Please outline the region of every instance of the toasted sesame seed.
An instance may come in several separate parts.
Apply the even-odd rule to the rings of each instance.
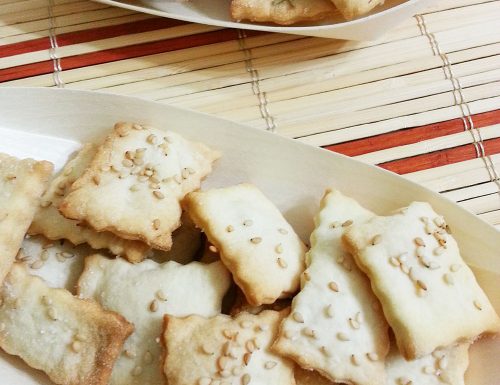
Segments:
[[[431,366],[427,365],[422,368],[422,371],[426,374],[433,374],[434,372],[434,368]]]
[[[332,281],[328,283],[328,285],[329,289],[330,289],[335,292],[339,292],[338,284],[336,282]]]
[[[276,245],[275,249],[276,253],[281,254],[283,251],[283,247],[281,243],[277,245]]]
[[[373,352],[368,352],[370,353],[366,353],[367,358],[371,361],[378,361],[379,359],[379,355],[377,353]]]
[[[431,270],[435,270],[440,268],[441,267],[438,263],[434,261],[430,261],[428,266]]]
[[[251,219],[247,219],[243,221],[243,225],[249,227],[247,226],[251,226],[253,225],[253,221]]]
[[[140,185],[136,184],[133,185],[129,188],[131,192],[132,191],[138,191],[140,189]]]
[[[223,370],[219,371],[220,376],[223,378],[227,378],[231,376],[231,372],[228,370]],[[221,382],[221,385],[224,383],[222,382]]]
[[[157,190],[156,190],[152,192],[154,193],[153,194],[156,198],[160,199],[164,199],[164,197],[165,197],[163,193]]]
[[[421,280],[417,280],[416,283],[418,287],[426,291],[428,289],[426,284],[422,281]]]
[[[247,329],[251,327],[253,323],[252,321],[248,320],[243,320],[240,322],[240,326],[245,329]]]
[[[409,274],[409,268],[405,263],[401,263],[400,266],[400,267],[403,272],[403,273],[408,274]]]
[[[8,182],[9,181],[16,179],[16,175],[11,173],[10,173],[6,175],[5,178]]]
[[[276,361],[267,361],[264,365],[265,369],[274,369],[272,368],[276,367],[277,363]]]
[[[51,207],[52,202],[49,200],[42,200],[40,203],[40,207],[45,208],[49,207],[50,205]]]
[[[374,236],[371,243],[372,245],[376,245],[381,243],[382,242],[382,238],[381,234],[378,234]]]
[[[482,306],[480,302],[478,300],[474,300],[473,303],[475,307],[479,310],[482,310]]]
[[[241,366],[235,366],[234,368],[233,366],[231,373],[232,371],[233,376],[238,376],[242,373],[243,369],[243,367]]]
[[[175,174],[173,178],[176,183],[181,184],[182,182],[181,176],[179,174]]]
[[[255,244],[259,244],[262,240],[262,238],[260,237],[254,237],[250,239],[251,242]]]
[[[222,332],[224,336],[225,337],[229,339],[232,339],[235,334],[234,332],[228,329],[224,329]]]
[[[404,253],[400,255],[397,258],[397,260],[401,263],[405,262],[406,260],[407,253]]]
[[[154,219],[153,222],[153,226],[154,230],[159,230],[161,223],[159,219],[157,218],[158,219]]]
[[[445,248],[441,246],[438,247],[433,250],[433,254],[437,256],[438,256],[442,255],[445,251]]]
[[[401,264],[400,263],[395,257],[390,257],[389,260],[390,264],[396,267],[397,267]]]
[[[433,220],[436,225],[436,226],[441,227],[443,227],[445,224],[445,222],[443,218],[438,216],[439,217],[435,217]]]
[[[450,227],[447,223],[445,226],[445,230],[447,234],[452,234],[452,232]]]
[[[242,385],[247,385],[249,384],[251,380],[251,376],[247,373],[245,373],[242,377]]]
[[[209,251],[211,251],[212,253],[216,253],[218,252],[217,248],[213,245],[211,245],[208,247]]]
[[[58,262],[64,262],[66,261],[66,257],[65,259],[62,255],[63,254],[59,252],[57,253],[56,254],[56,258]]]
[[[61,256],[67,259],[73,258],[75,255],[75,254],[68,252],[61,252],[61,254],[60,252]]]
[[[399,377],[396,381],[398,385],[412,385],[410,384],[408,379],[404,377]]]
[[[133,129],[138,130],[143,130],[143,128],[140,124],[134,123],[132,126]]]
[[[349,318],[349,323],[352,328],[357,330],[358,328],[359,330],[360,326],[359,322],[352,318]]]
[[[414,241],[417,245],[418,246],[425,246],[425,243],[422,238],[418,237],[414,239]]]
[[[226,232],[232,232],[234,231],[234,227],[232,225],[228,225],[226,228]]]
[[[134,376],[138,376],[142,374],[143,370],[144,369],[140,366],[137,366],[133,369],[132,374]]]
[[[130,159],[124,159],[123,158],[122,163],[123,166],[128,168],[133,167],[134,164],[133,163]]]
[[[247,351],[251,353],[256,350],[255,341],[253,340],[248,340],[245,344],[245,349],[246,347]]]
[[[352,354],[351,355],[351,361],[353,365],[358,366],[360,365],[359,361],[356,355]]]
[[[293,341],[293,340],[297,339],[297,334],[290,330],[288,330],[284,332],[284,334],[285,338],[289,339]]]
[[[183,179],[187,179],[189,175],[189,173],[187,169],[188,168],[184,168],[181,173],[181,175]]]
[[[47,306],[51,305],[52,303],[52,299],[46,296],[42,296],[41,299],[42,303]]]
[[[416,251],[417,258],[418,257],[423,257],[425,256],[425,252],[426,248],[423,246],[417,246]]]
[[[328,357],[332,356],[331,355],[331,352],[325,347],[327,346],[321,346],[319,349],[322,353],[323,354]]]
[[[315,330],[312,329],[308,327],[306,327],[302,330],[305,336],[312,338],[316,338],[316,335]]]
[[[193,168],[189,167],[186,168],[186,169],[189,175],[190,173],[191,175],[196,173],[196,172]]]
[[[324,309],[324,312],[327,318],[332,318],[334,317],[334,313],[332,304],[328,304]]]
[[[38,260],[34,262],[30,265],[31,269],[39,269],[43,267],[44,265],[44,261],[42,260]]]
[[[248,352],[243,355],[243,361],[245,366],[249,366],[248,365],[252,356],[252,353],[248,353]]]
[[[292,314],[292,318],[297,322],[300,323],[304,323],[304,319],[301,313],[297,312],[295,312]]]
[[[55,320],[53,321],[57,320],[57,315],[55,309],[52,307],[50,307],[47,312],[47,316],[48,315],[50,319]]]
[[[353,224],[353,220],[349,219],[349,220],[344,221],[341,226],[343,227],[347,227]]]
[[[149,310],[152,312],[156,312],[158,309],[158,304],[157,300],[153,300],[153,302],[152,300],[149,306]]]
[[[447,242],[446,239],[441,238],[437,240],[439,241],[437,242],[441,245],[439,246],[443,246],[444,247],[445,246]]]
[[[452,272],[456,272],[460,270],[462,266],[463,265],[457,264],[452,264],[450,267],[450,271]]]
[[[308,271],[304,271],[303,274],[302,274],[305,281],[310,281],[311,278],[309,273]]]
[[[429,224],[428,223],[425,227],[425,230],[426,234],[431,235],[433,233],[433,229],[431,225]]]
[[[217,361],[217,365],[219,369],[220,370],[224,370],[227,366],[229,363],[228,358],[225,356],[220,356]]]
[[[157,137],[153,134],[151,134],[147,136],[146,141],[147,143],[155,145],[156,143],[157,145]]]
[[[445,353],[440,349],[439,348],[435,350],[430,354],[435,358],[438,359],[444,356]]]
[[[289,233],[288,232],[287,230],[283,228],[279,228],[278,230],[281,234],[285,235]]]
[[[82,345],[81,342],[77,341],[73,341],[71,345],[71,349],[76,353],[79,353],[81,350]]]
[[[288,266],[287,262],[282,258],[280,257],[278,257],[277,260],[278,265],[282,268],[287,268]]]
[[[444,281],[449,285],[453,285],[454,283],[454,279],[452,275],[448,273],[445,273],[443,276]]]
[[[336,334],[338,340],[339,339],[341,341],[350,341],[350,339],[346,333],[340,332]]]
[[[448,364],[448,360],[446,356],[445,355],[438,359],[437,363],[437,367],[442,370],[445,370],[447,368]]]
[[[207,344],[203,344],[202,346],[201,344],[200,350],[205,354],[209,355],[213,355],[215,354],[213,350]]]
[[[40,255],[40,259],[43,261],[47,261],[49,257],[49,251],[47,250],[43,250]]]

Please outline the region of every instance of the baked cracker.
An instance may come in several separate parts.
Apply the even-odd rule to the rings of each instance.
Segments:
[[[66,218],[58,211],[58,207],[68,192],[71,186],[85,171],[90,164],[97,151],[97,145],[88,143],[68,162],[62,170],[52,181],[49,187],[42,197],[40,206],[28,231],[29,234],[41,234],[52,240],[67,239],[76,246],[87,242],[93,249],[109,249],[113,254],[122,256],[133,262],[141,262],[150,251],[150,247],[143,242],[123,239],[110,232],[98,232],[73,220]]]
[[[183,203],[193,220],[205,233],[208,239],[219,251],[221,260],[232,273],[235,283],[241,288],[250,304],[257,305],[274,303],[276,299],[291,296],[299,287],[300,274],[304,268],[304,255],[306,247],[280,212],[264,195],[259,189],[249,183],[233,186],[188,194]]]
[[[107,385],[112,368],[125,340],[133,332],[133,326],[121,316],[112,312],[104,311],[96,302],[78,299],[65,290],[49,288],[42,279],[29,275],[23,266],[15,263],[1,288],[0,325],[0,347],[9,354],[19,356],[31,367],[45,372],[54,383],[64,385]]]
[[[270,351],[269,347],[277,332],[282,315],[278,312],[268,310],[256,315],[241,313],[234,318],[224,315],[218,315],[212,318],[206,318],[198,316],[190,316],[183,319],[165,315],[163,342],[166,348],[164,370],[169,385],[206,385],[210,384],[231,385],[270,385],[295,385],[293,374],[294,364],[289,360],[278,356]]]
[[[349,228],[344,237],[345,243],[354,255],[357,264],[369,276],[373,290],[381,302],[385,316],[394,332],[398,347],[405,358],[410,359],[425,356],[441,346],[446,346],[463,341],[471,341],[484,332],[495,332],[500,330],[500,320],[485,294],[477,282],[471,270],[462,259],[457,245],[444,219],[436,213],[428,203],[416,202],[388,217],[375,217],[365,224],[355,224]]]
[[[110,231],[122,238],[140,240],[157,249],[169,250],[172,243],[171,235],[174,230],[180,226],[181,209],[179,201],[189,192],[199,188],[202,179],[211,172],[212,164],[220,155],[202,144],[188,141],[174,132],[128,123],[117,123],[112,132],[99,148],[90,166],[72,186],[70,191],[59,207],[62,214],[68,218],[85,222],[98,231]]]
[[[53,170],[53,165],[46,161],[36,161],[32,159],[25,159],[21,160],[0,152],[0,285],[8,273],[23,240],[26,232],[34,216],[39,203],[39,199],[47,187],[49,179]]]
[[[300,293],[293,299],[291,313],[281,324],[279,336],[273,347],[276,352],[292,359],[304,368],[315,370],[332,381],[360,385],[385,385],[384,359],[389,349],[388,327],[378,301],[371,289],[369,280],[356,266],[351,256],[343,248],[341,238],[344,231],[354,224],[362,223],[375,215],[361,206],[355,201],[334,190],[327,190],[320,204],[320,210],[315,219],[315,229],[311,236],[311,248],[306,257],[307,268],[302,277]]]
[[[469,343],[463,343],[458,345],[437,349],[433,353],[412,361],[408,361],[403,358],[399,352],[397,346],[393,344],[386,361],[387,385],[417,385],[421,384],[430,385],[464,385],[464,376],[469,362],[468,353]]]
[[[288,25],[303,22],[309,22],[321,20],[334,15],[337,11],[331,0],[232,0],[230,10],[232,18],[237,21],[248,20],[252,22],[270,22],[282,25]]]
[[[373,9],[378,6],[383,4],[385,0],[331,0],[333,3],[346,19],[349,20],[365,15]]]
[[[125,344],[123,353],[115,365],[111,379],[110,385],[163,385],[164,381],[160,362],[162,351],[159,341],[162,329],[163,315],[167,313],[180,317],[192,314],[197,314],[208,317],[220,313],[222,300],[230,284],[230,275],[220,261],[206,266],[196,261],[184,266],[174,262],[159,264],[150,260],[146,260],[139,264],[132,264],[122,259],[111,260],[98,254],[87,258],[85,269],[79,281],[78,292],[81,297],[94,299],[101,303],[104,308],[118,312],[135,324],[135,331]]]
[[[308,370],[304,369],[297,365],[296,365],[294,370],[294,374],[296,385],[333,385],[335,384],[325,377],[321,376],[318,372],[312,370]]]

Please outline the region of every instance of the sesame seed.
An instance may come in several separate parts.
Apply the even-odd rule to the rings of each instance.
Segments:
[[[438,241],[439,245],[444,247],[445,246],[447,242],[446,239],[440,238]]]
[[[443,218],[441,217],[435,217],[433,220],[436,225],[436,226],[441,227],[443,227],[445,224],[445,222]]]
[[[156,298],[162,301],[166,301],[167,299],[167,298],[164,292],[160,289],[161,290],[156,291],[155,296],[156,294]]]
[[[224,329],[222,333],[223,333],[224,337],[229,338],[227,339],[232,339],[235,333],[233,331],[226,329]]]
[[[232,372],[233,376],[238,376],[242,373],[243,369],[243,367],[241,366],[235,366],[234,368],[233,366]]]
[[[338,340],[339,339],[341,341],[350,341],[350,339],[347,334],[343,333],[344,332],[340,332],[336,334]]]
[[[442,255],[445,251],[445,248],[441,246],[438,247],[433,250],[433,254],[437,256],[438,256]]]
[[[400,266],[400,267],[403,272],[403,273],[408,274],[409,274],[409,268],[405,263],[401,263]]]
[[[372,245],[376,245],[381,243],[382,241],[382,236],[379,234],[378,234],[374,236],[371,243]]]
[[[353,224],[353,220],[349,219],[350,220],[345,220],[347,221],[343,222],[341,226],[343,227],[347,227]]]
[[[189,167],[186,168],[186,169],[189,174],[191,174],[191,175],[196,173],[196,172],[193,168]]]
[[[440,349],[439,348],[435,350],[430,354],[435,358],[438,359],[444,356],[444,352]]]
[[[285,338],[292,340],[292,341],[296,339],[297,337],[296,333],[292,332],[294,331],[288,330],[284,332],[284,333]]]
[[[250,353],[245,353],[243,356],[243,361],[245,366],[249,366],[248,365],[252,356],[252,354]]]
[[[333,306],[330,304],[324,308],[324,312],[327,318],[333,318],[334,315]]]
[[[211,251],[212,253],[216,253],[218,252],[217,248],[213,245],[211,245],[208,247],[209,251]]]
[[[445,230],[447,234],[452,234],[452,232],[450,226],[446,224],[445,226]]]
[[[482,306],[480,302],[478,300],[474,300],[473,303],[475,307],[479,310],[482,310]]]
[[[429,265],[428,266],[431,270],[435,270],[440,268],[440,265],[436,262],[434,261],[430,261]]]
[[[62,255],[62,253],[58,252],[57,254],[56,252],[56,257],[57,261],[62,263],[66,261],[66,257],[65,259]]]
[[[447,368],[448,364],[448,360],[446,356],[442,356],[437,362],[437,367],[442,370],[445,370]]]
[[[390,264],[396,267],[397,267],[401,264],[400,263],[395,257],[390,257],[389,260]]]
[[[312,329],[308,327],[305,327],[303,330],[304,335],[311,338],[316,338],[316,335],[315,330]]]
[[[125,154],[125,158],[131,160],[133,160],[135,156],[134,152],[133,154],[132,151],[126,151]]]
[[[231,372],[228,370],[221,370],[219,373],[222,378],[226,378],[230,376],[231,376]],[[221,385],[223,384],[221,381]]]
[[[129,189],[131,190],[129,191],[138,191],[140,188],[141,187],[137,184],[132,185]]]
[[[337,221],[335,221],[330,224],[330,228],[337,228],[341,226],[341,222]]]
[[[227,366],[229,362],[228,363],[228,358],[224,356],[222,356],[218,358],[217,363],[219,370],[224,370]]]
[[[47,306],[52,304],[52,299],[46,296],[42,296],[41,299],[42,303]]]
[[[406,259],[407,253],[404,253],[400,255],[397,258],[397,259],[400,263],[404,263],[402,262],[406,261]]]
[[[433,374],[434,372],[434,368],[431,366],[424,366],[422,369],[422,371],[426,374]]]
[[[246,226],[251,226],[253,225],[253,221],[251,219],[247,219],[243,221],[243,225]]]
[[[153,302],[152,300],[149,306],[149,310],[152,312],[156,312],[158,309],[158,304],[157,300],[153,300]]]
[[[267,361],[264,365],[265,369],[274,369],[272,368],[276,367],[277,363],[278,362],[272,361]]]
[[[77,341],[86,342],[87,340],[86,336],[80,333],[77,333],[75,336],[75,338]]]
[[[429,224],[428,223],[425,227],[425,230],[426,234],[431,235],[433,233],[433,229],[431,225]]]
[[[39,269],[43,267],[44,265],[44,261],[42,260],[38,260],[36,261],[30,265],[31,269]]]
[[[269,325],[267,324],[261,324],[257,326],[258,330],[262,331],[266,331],[270,329]]]
[[[310,281],[311,278],[309,273],[308,271],[304,271],[303,274],[302,274],[305,281]]]
[[[417,245],[418,246],[425,246],[425,243],[422,238],[418,237],[414,239],[414,241]]]
[[[286,268],[288,265],[286,261],[282,258],[278,257],[277,260],[278,265],[282,268]]]
[[[157,190],[155,190],[154,192],[153,190],[153,195],[157,198],[161,200],[162,198],[163,200],[165,196],[164,195],[164,194]]]
[[[251,353],[256,350],[256,348],[254,340],[248,340],[245,344],[245,349],[246,347],[247,351]]]
[[[157,137],[153,134],[151,134],[147,136],[146,141],[147,143],[155,145],[156,143],[157,145]]]
[[[16,179],[16,175],[11,173],[10,173],[6,175],[5,179],[8,181],[10,181]]]
[[[153,361],[153,356],[150,351],[147,351],[144,356],[144,362],[147,364],[151,364]]]
[[[232,225],[228,225],[226,228],[226,232],[230,232],[234,231],[234,227]]]
[[[161,223],[159,219],[157,218],[158,219],[154,219],[153,222],[153,226],[154,230],[159,230]]]
[[[377,353],[373,352],[368,352],[370,353],[366,353],[367,358],[371,361],[378,361],[379,359],[379,357]]]
[[[254,244],[259,244],[262,240],[262,238],[260,237],[254,237],[249,240]]]
[[[357,330],[358,328],[359,330],[360,326],[359,322],[352,318],[349,318],[349,323],[352,328]]]
[[[340,264],[342,264],[344,262],[345,258],[342,254],[341,256],[337,257],[336,262]]]
[[[138,130],[142,130],[143,128],[140,124],[134,123],[132,126],[133,129]]]
[[[422,281],[421,280],[417,280],[416,283],[418,287],[426,291],[428,289],[426,284]]]
[[[447,273],[446,272],[443,276],[444,281],[449,285],[453,285],[454,283],[454,279],[452,275]]]
[[[329,289],[330,289],[335,292],[338,292],[339,290],[337,283],[333,281],[329,282],[328,285]]]
[[[209,348],[210,347],[206,344],[202,345],[200,349],[201,349],[202,352],[208,355],[213,355],[215,354],[213,350]]]
[[[180,184],[182,183],[181,176],[179,174],[175,174],[173,178],[176,183]]]
[[[247,373],[245,373],[242,377],[242,385],[247,385],[249,384],[251,380],[251,376]]]
[[[275,249],[276,253],[281,254],[283,251],[283,247],[281,243],[277,245],[276,245]]]
[[[49,257],[49,251],[47,250],[43,250],[40,255],[40,259],[43,261],[47,261]]]
[[[416,251],[417,258],[418,257],[424,257],[425,255],[425,249],[427,249],[423,246],[417,246]]]
[[[153,175],[153,171],[148,169],[149,170],[145,170],[144,173],[144,175],[148,177],[148,179]]]
[[[137,366],[133,369],[132,374],[134,376],[138,376],[142,374],[143,370],[144,369],[140,366]]]
[[[42,200],[40,203],[40,207],[45,208],[49,207],[50,205],[51,207],[52,202],[48,200]]]
[[[187,179],[189,175],[189,173],[187,169],[188,168],[184,168],[181,173],[181,175],[183,179]]]
[[[134,165],[139,166],[143,165],[144,164],[144,160],[141,158],[137,158],[136,156],[133,161]],[[138,170],[135,172],[139,172],[139,170]]]
[[[81,343],[78,341],[73,341],[71,345],[71,350],[72,348],[73,352],[78,353],[81,351]]]
[[[67,259],[71,258],[75,256],[73,253],[67,252],[61,252],[61,254],[60,252],[61,256]]]
[[[123,166],[128,168],[133,167],[134,164],[133,163],[130,159],[124,159],[123,158],[122,163]]]
[[[351,361],[353,365],[358,366],[360,365],[359,360],[358,360],[356,355],[352,354],[351,355]]]
[[[289,233],[288,232],[287,230],[283,228],[279,228],[278,230],[281,234],[285,235]]]
[[[326,356],[329,357],[331,356],[331,352],[324,346],[322,346],[318,349]]]
[[[304,323],[304,319],[301,313],[297,312],[294,312],[292,315],[292,317],[295,321],[300,323]]]
[[[47,312],[47,316],[48,315],[50,319],[55,320],[53,321],[57,320],[57,316],[56,312],[54,308],[50,307]]]
[[[450,271],[452,272],[456,272],[460,270],[462,266],[463,265],[457,264],[452,264],[450,267]]]
[[[3,323],[0,323],[0,332],[3,332],[6,328],[6,327],[5,323],[1,322]]]
[[[247,329],[251,327],[253,323],[252,321],[248,320],[244,320],[240,322],[240,326],[245,329]]]
[[[25,257],[24,250],[21,248],[20,248],[17,253],[15,259],[19,261],[22,261]]]

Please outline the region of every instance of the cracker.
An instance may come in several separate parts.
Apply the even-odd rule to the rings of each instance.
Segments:
[[[0,347],[9,354],[19,356],[31,367],[44,371],[55,384],[70,385],[107,385],[114,363],[126,338],[132,333],[134,327],[118,314],[105,311],[95,302],[78,299],[65,290],[49,288],[40,278],[29,275],[23,266],[14,264],[1,289],[0,324]]]
[[[455,346],[437,349],[433,353],[412,361],[408,361],[403,358],[394,344],[392,346],[386,362],[387,381],[386,385],[417,385],[421,384],[430,385],[464,385],[464,375],[469,363],[468,352],[469,344],[463,343]]]
[[[285,309],[290,307],[291,303],[291,299],[280,299],[272,304],[267,304],[256,306],[250,305],[247,301],[244,295],[237,287],[234,300],[228,315],[235,316],[242,312],[245,312],[256,315],[260,313],[265,310],[281,311]]]
[[[46,188],[54,166],[46,161],[36,161],[32,159],[19,160],[6,154],[0,153],[0,285],[8,272],[20,247],[25,234],[34,216],[39,203],[39,199]]]
[[[332,16],[336,13],[336,9],[330,0],[232,0],[230,9],[232,18],[237,21],[246,20],[253,22],[270,22],[282,25],[288,25],[301,22],[306,22],[317,21]]]
[[[273,203],[267,199],[261,191],[251,184],[242,184],[234,186],[188,194],[184,202],[187,210],[195,222],[205,233],[208,239],[219,251],[221,260],[232,273],[235,283],[241,288],[250,304],[257,305],[273,303],[278,298],[291,296],[299,287],[300,274],[304,268],[304,255],[306,247]]]
[[[388,326],[380,309],[380,304],[371,289],[369,280],[356,266],[351,256],[343,248],[341,238],[345,230],[354,223],[362,223],[374,215],[359,205],[355,200],[344,196],[338,191],[328,190],[321,201],[320,210],[315,219],[315,229],[311,236],[311,249],[308,253],[306,259],[308,266],[302,277],[302,290],[293,300],[291,314],[282,322],[278,339],[272,347],[280,354],[291,358],[304,368],[315,370],[332,381],[360,385],[385,385],[384,359],[389,349]]]
[[[134,265],[122,259],[111,260],[99,255],[94,255],[87,258],[84,272],[79,281],[79,295],[85,298],[93,298],[102,304],[104,308],[118,312],[135,324],[135,331],[125,344],[123,353],[116,363],[111,380],[111,385],[143,385],[148,383],[152,385],[163,384],[163,377],[160,361],[162,350],[158,341],[161,334],[162,322],[164,313],[180,316],[195,314],[209,317],[220,313],[223,297],[230,284],[230,275],[221,262],[208,265],[195,262],[186,265],[170,262],[161,265],[150,260]]]
[[[297,365],[296,365],[294,370],[294,374],[296,385],[334,385],[334,383],[329,380],[325,377],[321,376],[318,372],[304,369]]]
[[[383,217],[376,217],[364,224],[354,224],[345,235],[345,242],[355,257],[357,265],[369,276],[373,290],[380,300],[386,317],[395,334],[398,347],[405,358],[412,359],[429,354],[440,346],[446,346],[462,341],[471,341],[484,332],[495,332],[500,330],[500,320],[485,294],[478,284],[472,272],[461,257],[457,244],[443,218],[437,214],[428,203],[415,202],[391,216]]]
[[[68,218],[85,222],[98,231],[110,231],[123,238],[141,240],[156,249],[169,250],[172,243],[171,235],[174,230],[180,226],[181,208],[179,202],[187,193],[199,188],[202,179],[211,172],[211,165],[220,155],[202,144],[188,141],[176,133],[128,123],[117,123],[112,132],[98,150],[90,166],[78,180],[72,185],[71,190],[59,207],[62,214]]]
[[[198,316],[190,316],[183,319],[165,315],[163,342],[166,348],[164,370],[169,385],[203,385],[207,384],[236,385],[246,384],[259,385],[295,385],[293,370],[294,366],[291,361],[276,355],[270,351],[269,347],[276,334],[282,314],[274,311],[265,311],[257,315],[246,313],[241,313],[233,319],[225,315],[219,315],[209,319]]]
[[[373,9],[378,6],[383,4],[385,0],[331,0],[333,3],[347,20],[350,20],[364,15],[368,13]]]
[[[122,239],[110,232],[98,232],[74,220],[68,219],[60,214],[58,207],[63,200],[74,181],[80,177],[90,164],[97,151],[97,145],[88,143],[67,163],[63,169],[52,181],[49,187],[42,197],[41,202],[29,230],[29,234],[41,234],[52,240],[66,239],[75,245],[87,243],[94,249],[109,249],[113,254],[123,256],[132,262],[141,262],[150,250],[149,246],[142,242]]]

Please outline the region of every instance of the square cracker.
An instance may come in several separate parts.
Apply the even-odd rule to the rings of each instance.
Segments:
[[[55,384],[68,385],[107,385],[114,363],[121,350],[123,343],[133,330],[133,326],[121,316],[112,312],[105,311],[95,302],[78,299],[65,290],[49,288],[42,279],[29,275],[23,266],[14,264],[1,289],[0,324],[0,347],[8,353],[19,356],[31,367],[44,371]]]
[[[141,240],[154,248],[165,250],[169,250],[172,244],[171,233],[180,226],[181,208],[179,202],[187,193],[199,188],[203,178],[211,172],[212,163],[218,158],[219,154],[200,143],[190,142],[174,132],[161,130],[136,124],[117,123],[112,132],[98,150],[90,166],[78,180],[73,184],[69,193],[64,199],[59,208],[63,215],[69,218],[85,222],[98,231],[110,231],[123,238]]]
[[[112,260],[99,255],[87,257],[85,269],[79,281],[78,292],[81,297],[94,299],[101,303],[104,308],[118,312],[135,324],[135,331],[124,345],[124,352],[115,365],[110,383],[112,385],[163,385],[164,381],[160,361],[162,353],[161,346],[158,342],[161,334],[164,313],[182,317],[193,314],[197,314],[208,317],[220,313],[223,298],[230,284],[230,275],[220,261],[209,265],[193,262],[187,265],[181,265],[175,262],[168,262],[161,265],[149,259],[134,265],[122,259]]]
[[[349,20],[362,16],[368,13],[377,6],[384,4],[384,0],[331,0],[346,19]]]
[[[132,262],[141,262],[150,250],[149,246],[143,242],[123,239],[110,232],[98,232],[89,227],[82,225],[77,221],[65,218],[58,210],[59,205],[67,194],[71,186],[85,171],[90,164],[97,151],[97,145],[89,143],[83,146],[76,156],[67,163],[63,169],[52,181],[49,187],[42,197],[40,206],[29,229],[29,234],[41,234],[52,240],[66,239],[75,245],[87,243],[94,249],[108,248],[113,254],[123,256]]]
[[[242,290],[251,305],[257,305],[274,303],[276,299],[291,296],[299,287],[300,274],[304,268],[304,255],[306,248],[291,226],[271,201],[267,199],[259,189],[249,183],[234,186],[189,194],[183,203],[194,221],[205,233],[208,239],[219,251],[221,260],[231,272],[235,282]]]
[[[373,290],[381,302],[386,317],[394,332],[398,347],[405,358],[413,359],[430,353],[440,346],[447,346],[460,341],[470,341],[485,332],[495,332],[500,330],[500,320],[485,294],[478,284],[471,270],[462,259],[457,244],[443,218],[436,213],[428,203],[415,202],[391,216],[383,217],[376,217],[364,224],[355,224],[345,233],[344,241],[353,254],[358,265],[369,276]]]
[[[362,223],[375,215],[361,206],[355,201],[334,190],[327,190],[320,204],[320,210],[315,219],[315,228],[311,236],[311,248],[306,257],[307,268],[302,277],[301,292],[293,299],[291,314],[282,321],[279,335],[273,347],[276,352],[292,359],[304,368],[315,370],[332,381],[360,385],[385,385],[384,359],[389,349],[388,325],[382,313],[378,300],[372,292],[368,278],[357,267],[352,258],[343,248],[341,238],[346,229],[353,224]]]
[[[206,318],[198,316],[190,316],[183,319],[165,315],[163,342],[166,348],[164,370],[169,385],[207,385],[211,384],[230,385],[295,385],[293,373],[294,365],[290,360],[278,356],[270,351],[269,346],[276,335],[282,314],[271,310],[266,310],[257,315],[253,315],[245,312],[241,313],[234,318],[224,315],[218,315],[212,318]]]
[[[47,186],[53,167],[51,163],[46,161],[36,161],[32,159],[19,160],[6,154],[0,153],[0,285],[8,272],[20,247],[29,226],[35,214],[40,198]]]
[[[433,352],[433,353],[411,361],[405,360],[399,352],[395,344],[391,345],[391,349],[386,361],[387,385],[464,385],[464,378],[469,362],[468,353],[469,343],[460,344],[438,349]]]
[[[300,22],[317,21],[336,14],[336,8],[330,0],[232,0],[230,9],[232,18],[238,21],[244,20],[248,20],[252,22],[270,22],[283,25],[288,25]]]

